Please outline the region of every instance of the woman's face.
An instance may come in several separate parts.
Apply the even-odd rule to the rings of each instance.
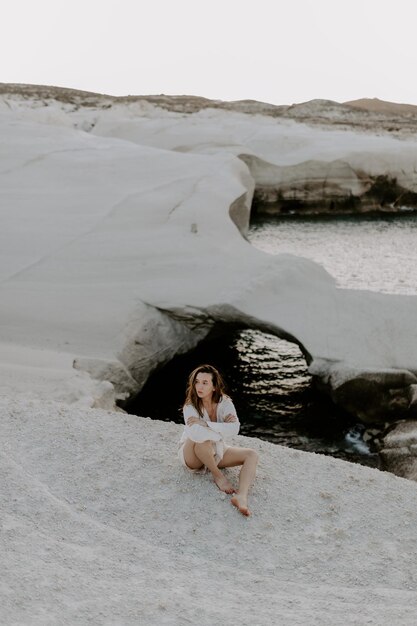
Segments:
[[[211,399],[212,394],[214,390],[212,374],[208,373],[198,373],[195,380],[195,389],[197,394],[200,399]]]

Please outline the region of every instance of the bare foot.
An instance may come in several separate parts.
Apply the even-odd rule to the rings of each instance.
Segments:
[[[237,494],[232,498],[231,499],[231,503],[245,516],[249,516],[252,514],[251,513],[248,508],[247,502],[247,498],[244,496]]]
[[[220,490],[228,494],[232,494],[236,492],[233,486],[229,481],[224,475],[219,475],[221,476],[213,476],[214,481]]]

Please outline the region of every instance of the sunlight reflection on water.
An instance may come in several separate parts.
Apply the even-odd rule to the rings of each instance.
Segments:
[[[363,216],[345,216],[334,218],[315,216],[304,217],[258,218],[253,220],[248,238],[255,247],[272,254],[288,253],[308,258],[319,263],[336,279],[338,286],[345,288],[364,289],[385,293],[412,295],[417,295],[417,215],[390,215],[373,217]]]
[[[242,434],[259,437],[275,443],[309,451],[333,455],[338,457],[371,465],[377,465],[376,455],[370,453],[368,446],[362,440],[363,427],[332,404],[329,400],[314,391],[304,358],[298,346],[270,335],[254,330],[244,330],[236,333],[229,346],[235,354],[227,371],[228,381],[237,399],[236,403],[242,416]]]

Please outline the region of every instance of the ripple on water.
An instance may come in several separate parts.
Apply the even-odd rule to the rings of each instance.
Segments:
[[[417,295],[417,215],[396,214],[375,217],[365,216],[290,216],[270,218],[255,218],[252,223],[248,238],[255,247],[272,254],[288,253],[308,258],[321,264],[336,280],[338,285],[343,288],[364,289],[385,293],[408,295]]]
[[[236,404],[242,419],[241,433],[262,438],[275,443],[304,450],[323,453],[373,466],[377,466],[377,455],[372,453],[362,438],[365,428],[338,408],[328,399],[315,391],[302,353],[296,345],[256,330],[245,330],[237,332],[231,346],[236,352],[228,372],[228,379],[235,394]]]

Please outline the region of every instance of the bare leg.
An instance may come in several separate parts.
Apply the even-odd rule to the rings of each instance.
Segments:
[[[194,448],[195,446],[195,442],[189,439],[187,439],[184,444],[183,451],[184,460],[189,469],[198,470],[202,468],[203,464],[199,458],[195,454]]]
[[[194,444],[194,452],[197,458],[201,460],[202,464],[206,466],[212,474],[214,481],[220,490],[230,494],[235,493],[235,490],[232,485],[223,474],[217,465],[214,454],[213,446],[211,440]]]
[[[248,516],[251,514],[248,506],[248,491],[254,480],[256,473],[256,468],[258,460],[258,454],[253,449],[233,448],[227,449],[219,467],[229,467],[238,465],[242,465],[239,477],[239,487],[237,492],[231,500],[231,502],[243,515]]]

